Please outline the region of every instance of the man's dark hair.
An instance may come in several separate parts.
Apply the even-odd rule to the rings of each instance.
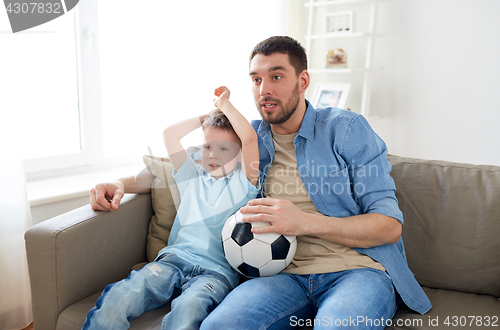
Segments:
[[[307,56],[305,50],[300,43],[296,40],[290,37],[286,36],[273,36],[261,42],[255,46],[251,53],[250,58],[250,62],[256,55],[260,54],[266,56],[270,55],[274,53],[278,53],[287,54],[289,58],[290,63],[295,69],[297,75],[299,75],[303,70],[307,70]]]

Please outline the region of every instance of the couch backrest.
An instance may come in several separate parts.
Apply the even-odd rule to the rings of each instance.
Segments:
[[[424,286],[482,294],[490,294],[500,298],[500,167],[494,166],[476,165],[405,158],[389,155],[388,158],[393,167],[391,174],[395,182],[399,204],[404,216],[403,237],[409,266],[419,283]]]

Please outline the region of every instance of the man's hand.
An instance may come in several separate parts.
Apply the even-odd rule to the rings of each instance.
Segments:
[[[124,195],[125,190],[123,184],[114,182],[112,183],[106,183],[98,184],[90,190],[90,202],[91,206],[94,211],[113,211],[118,209],[120,202]]]
[[[253,199],[248,202],[248,205],[240,209],[240,211],[243,215],[243,222],[257,222],[261,221],[270,223],[270,226],[252,228],[252,232],[256,234],[274,232],[279,234],[292,236],[305,235],[305,230],[307,214],[306,213],[289,201],[279,199],[277,198],[267,197],[265,198]]]
[[[247,205],[239,210],[243,215],[243,222],[269,222],[270,226],[252,228],[252,232],[256,234],[272,232],[280,234],[294,236],[309,235],[335,242],[349,247],[366,248],[388,244],[396,244],[401,235],[402,225],[398,220],[378,213],[371,213],[342,218],[332,217],[320,214],[306,213],[292,203],[288,201],[270,197],[250,200]]]

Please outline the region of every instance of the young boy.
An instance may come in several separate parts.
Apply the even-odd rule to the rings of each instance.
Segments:
[[[132,271],[126,279],[107,286],[96,302],[96,306],[89,312],[83,329],[128,329],[130,320],[149,310],[155,309],[171,301],[171,311],[163,318],[162,329],[198,329],[202,321],[238,283],[239,276],[226,261],[222,248],[221,237],[222,228],[227,218],[257,195],[259,184],[259,158],[256,132],[248,122],[229,101],[230,92],[225,86],[215,89],[216,98],[213,103],[219,108],[204,116],[192,118],[170,126],[164,132],[164,142],[174,169],[174,174],[181,196],[181,202],[169,237],[168,246],[161,250],[154,262],[137,271]],[[203,147],[201,159],[202,166],[197,165],[186,153],[179,140],[198,127],[201,121],[206,143]]]

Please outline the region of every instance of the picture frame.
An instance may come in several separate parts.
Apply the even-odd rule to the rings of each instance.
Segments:
[[[344,12],[339,12],[331,13],[326,15],[326,34],[337,33],[352,33],[353,25],[353,11],[346,11]]]
[[[348,67],[347,62],[347,55],[345,51],[343,49],[337,48],[338,49],[330,50],[328,51],[326,57],[325,68],[346,68]]]
[[[327,84],[319,84],[316,86],[314,94],[312,100],[312,104],[315,108],[322,107],[332,107],[345,109],[350,95],[351,83],[329,83]]]

